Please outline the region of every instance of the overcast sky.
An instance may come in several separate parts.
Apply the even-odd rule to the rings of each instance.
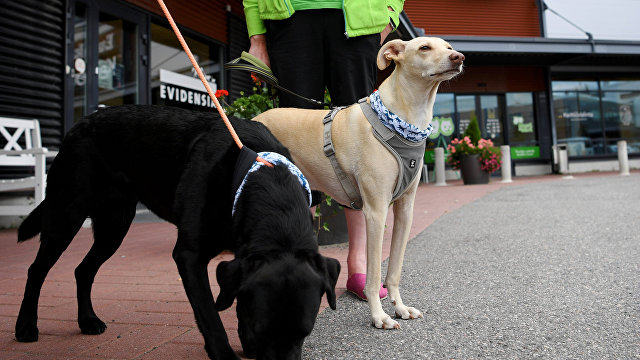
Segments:
[[[554,10],[581,28],[593,34],[594,38],[599,39],[631,40],[640,41],[640,0],[544,0],[548,7]],[[568,23],[549,11],[545,11],[547,37],[558,38],[586,38],[586,35]]]

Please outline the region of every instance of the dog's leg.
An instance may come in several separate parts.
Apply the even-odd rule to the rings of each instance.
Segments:
[[[87,209],[81,204],[76,204],[63,201],[56,201],[55,198],[50,197],[45,200],[46,204],[43,210],[42,229],[39,249],[35,259],[28,271],[28,276],[25,288],[24,296],[17,319],[15,331],[16,339],[21,342],[31,342],[38,341],[37,314],[39,298],[42,286],[47,275],[50,270],[70,243],[80,228],[88,213]]]
[[[83,334],[95,335],[103,333],[107,326],[95,313],[92,305],[91,296],[92,285],[96,274],[103,263],[111,257],[120,246],[126,234],[135,215],[136,198],[123,198],[107,202],[99,202],[91,215],[94,237],[94,243],[86,256],[76,269],[75,274],[77,285],[78,317],[78,324]]]
[[[210,358],[215,359],[237,359],[236,355],[230,346],[228,340],[223,324],[215,307],[214,299],[211,292],[207,269],[208,259],[204,259],[200,250],[188,245],[195,240],[183,241],[187,235],[180,231],[178,242],[173,252],[173,257],[177,265],[186,293],[194,312],[196,322],[205,340],[205,348]]]
[[[364,292],[368,300],[373,324],[376,328],[389,329],[400,328],[399,324],[388,315],[383,310],[379,296],[379,292],[381,280],[381,263],[383,239],[385,222],[388,210],[388,200],[382,200],[380,201],[365,201],[363,209],[366,221],[367,243],[367,277]]]
[[[423,318],[422,312],[414,308],[405,306],[400,298],[399,287],[400,279],[405,250],[412,222],[415,193],[417,188],[417,183],[410,187],[404,195],[393,203],[394,221],[388,269],[385,284],[389,292],[389,299],[395,307],[396,318],[409,319]]]

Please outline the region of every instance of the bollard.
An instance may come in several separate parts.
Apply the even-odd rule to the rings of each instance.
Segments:
[[[435,163],[434,167],[435,177],[435,186],[446,186],[445,171],[445,165],[444,148],[440,147],[434,148],[435,154]]]
[[[502,166],[501,164],[502,170],[501,169],[502,177],[502,183],[512,183],[512,176],[511,178],[512,171],[511,166],[510,145],[502,145],[500,148],[502,155]]]
[[[429,183],[428,174],[428,168],[426,164],[423,164],[422,173],[421,171],[420,179],[420,183]]]
[[[566,144],[558,144],[557,149],[558,155],[558,159],[559,173],[563,175],[565,175],[569,173],[568,155],[568,148]]]
[[[627,143],[625,140],[617,141],[618,156],[620,171],[620,175],[622,176],[626,176],[630,175],[629,170],[628,156]]]

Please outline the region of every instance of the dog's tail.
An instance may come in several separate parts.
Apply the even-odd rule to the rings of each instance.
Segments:
[[[27,217],[20,225],[18,231],[18,242],[22,242],[32,238],[39,234],[42,228],[42,218],[43,208],[46,200],[38,205]]]

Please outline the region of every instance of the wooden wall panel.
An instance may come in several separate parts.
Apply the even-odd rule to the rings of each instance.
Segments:
[[[229,5],[232,12],[243,16],[242,0],[164,0],[165,3],[176,23],[226,44],[228,43],[228,20],[226,7]],[[164,15],[156,0],[126,0],[127,2],[163,17]]]
[[[544,69],[540,67],[527,67],[511,66],[507,67],[503,66],[498,67],[484,66],[467,66],[462,74],[452,80],[440,85],[439,92],[472,93],[492,93],[515,92],[526,92],[545,91],[544,73]]]
[[[494,36],[539,37],[541,33],[538,8],[536,0],[424,0],[406,0],[404,10],[415,27],[425,29],[426,35],[461,35]]]

